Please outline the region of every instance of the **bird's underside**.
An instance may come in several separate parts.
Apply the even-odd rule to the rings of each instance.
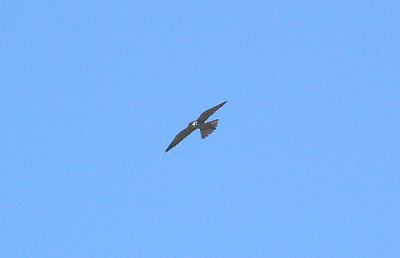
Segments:
[[[189,123],[187,127],[179,133],[176,136],[165,151],[166,152],[167,152],[174,147],[190,134],[197,129],[200,129],[200,133],[203,140],[205,138],[209,135],[215,130],[218,125],[218,119],[212,121],[206,122],[207,119],[226,103],[227,101],[224,102],[216,106],[205,111],[200,115],[198,119],[194,121]]]

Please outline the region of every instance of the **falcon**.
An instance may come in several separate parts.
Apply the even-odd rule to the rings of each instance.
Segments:
[[[166,152],[167,152],[174,147],[190,134],[197,129],[200,129],[201,138],[203,139],[205,138],[215,130],[218,124],[218,119],[212,121],[206,122],[207,119],[212,115],[228,101],[226,101],[216,106],[205,111],[199,116],[197,120],[190,122],[186,128],[176,135],[176,136],[165,151]]]

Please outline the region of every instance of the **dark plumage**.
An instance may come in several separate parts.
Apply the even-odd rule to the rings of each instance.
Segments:
[[[206,138],[206,137],[214,131],[218,125],[218,119],[208,122],[205,121],[212,115],[228,101],[226,101],[216,106],[205,111],[200,115],[198,119],[189,123],[187,128],[186,128],[176,135],[176,136],[165,151],[166,152],[167,152],[174,147],[190,134],[197,129],[200,129],[202,139]]]

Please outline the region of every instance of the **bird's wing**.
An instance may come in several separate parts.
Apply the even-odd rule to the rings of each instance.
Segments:
[[[224,101],[224,102],[216,106],[205,111],[201,114],[197,120],[199,123],[204,122],[213,114],[227,102],[228,101]]]
[[[173,148],[174,147],[179,143],[186,137],[193,132],[196,128],[188,127],[186,128],[176,135],[176,136],[165,151],[166,152]]]

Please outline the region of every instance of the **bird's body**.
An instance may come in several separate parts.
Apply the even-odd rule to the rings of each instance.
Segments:
[[[215,130],[218,124],[218,119],[212,121],[206,122],[207,119],[226,103],[227,101],[224,102],[214,107],[207,110],[200,115],[198,119],[189,123],[187,128],[186,128],[179,133],[170,144],[166,150],[165,149],[165,153],[174,147],[187,136],[197,129],[200,129],[202,139],[204,139],[205,138]]]

